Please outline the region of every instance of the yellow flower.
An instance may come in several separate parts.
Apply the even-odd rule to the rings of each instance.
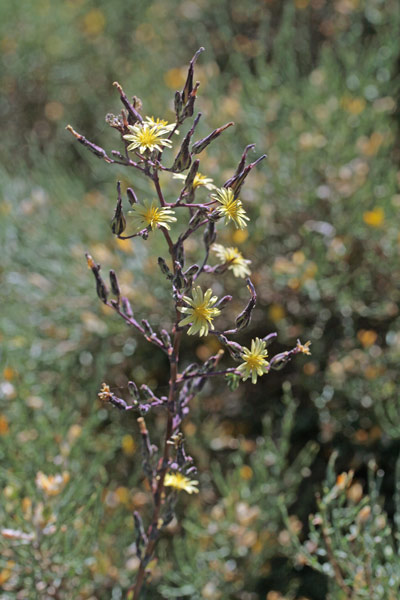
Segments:
[[[138,148],[140,154],[144,154],[148,149],[151,153],[155,150],[162,151],[164,146],[171,147],[172,143],[169,139],[162,136],[168,133],[169,129],[156,123],[152,125],[148,122],[142,122],[132,126],[128,124],[128,127],[131,133],[123,136],[125,140],[132,142],[128,147],[128,151]]]
[[[214,329],[212,322],[212,319],[220,314],[220,309],[213,307],[218,300],[217,296],[212,296],[212,290],[208,289],[204,295],[199,285],[192,289],[192,298],[185,296],[183,298],[186,303],[190,305],[185,307],[178,307],[179,311],[188,315],[179,323],[179,326],[191,325],[188,331],[189,336],[197,333],[201,336],[208,334],[209,328]]]
[[[107,402],[112,396],[109,385],[103,382],[100,392],[98,394],[99,399],[104,402]]]
[[[165,475],[164,484],[167,487],[172,487],[176,489],[185,491],[189,494],[196,493],[199,491],[196,486],[198,485],[198,481],[192,480],[178,472],[173,473],[168,473]]]
[[[163,131],[164,134],[166,130],[167,131],[169,132],[171,131],[175,128],[175,124],[169,124],[168,121],[162,119],[156,118],[158,119],[154,119],[154,117],[150,117],[146,116],[144,120],[145,124],[147,123],[148,125],[152,127]],[[176,131],[174,132],[177,134],[180,132]]]
[[[164,227],[169,230],[170,228],[168,224],[170,222],[175,222],[174,211],[168,208],[158,206],[155,201],[145,201],[144,205],[134,204],[128,214],[132,218],[134,226],[139,230],[149,227],[153,230],[160,226]]]
[[[311,353],[309,349],[309,347],[311,344],[310,340],[309,342],[308,340],[305,344],[301,344],[300,340],[297,340],[296,348],[298,352],[302,353],[306,355],[311,355]]]
[[[59,494],[63,489],[68,482],[70,478],[69,473],[65,471],[61,474],[46,476],[43,472],[39,471],[36,476],[36,483],[37,487],[43,491],[46,495],[50,496],[54,496]]]
[[[228,269],[233,271],[234,276],[243,278],[250,275],[250,270],[247,265],[251,263],[251,261],[245,259],[241,253],[237,248],[231,247],[226,248],[219,244],[213,244],[212,249],[216,254],[220,260],[222,264],[229,264]]]
[[[254,385],[257,381],[257,376],[261,376],[268,371],[269,364],[266,358],[268,356],[268,352],[266,349],[266,342],[257,338],[251,342],[251,350],[244,348],[242,355],[244,362],[236,369],[241,372],[243,381],[247,380],[251,375],[252,382]]]
[[[216,194],[211,195],[211,198],[222,205],[217,209],[220,215],[225,217],[225,225],[231,220],[236,224],[236,228],[243,229],[248,226],[247,225],[246,221],[249,221],[241,202],[238,198],[235,198],[234,193],[231,188],[222,188],[217,190]]]
[[[205,176],[200,173],[197,173],[194,178],[194,180],[192,186],[194,190],[198,187],[205,187],[209,190],[217,189],[216,188],[216,186],[212,183],[213,181],[212,179]],[[176,179],[186,180],[186,175],[182,174],[174,174],[173,178]]]
[[[385,215],[384,211],[382,207],[375,207],[373,210],[364,212],[363,217],[364,222],[368,225],[374,227],[380,227],[384,220]]]

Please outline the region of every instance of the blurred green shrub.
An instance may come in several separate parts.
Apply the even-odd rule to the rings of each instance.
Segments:
[[[359,600],[366,598],[393,600],[397,599],[400,589],[400,559],[397,547],[400,503],[399,490],[400,474],[399,461],[396,471],[395,514],[390,519],[383,507],[383,500],[379,494],[384,474],[372,461],[369,467],[368,495],[364,495],[362,483],[353,480],[353,472],[345,472],[336,477],[334,464],[337,454],[333,453],[328,467],[327,478],[324,484],[322,497],[317,500],[317,513],[310,515],[308,539],[304,543],[300,543],[290,520],[286,521],[293,545],[292,549],[296,551],[294,559],[299,565],[308,565],[328,577],[330,597]]]

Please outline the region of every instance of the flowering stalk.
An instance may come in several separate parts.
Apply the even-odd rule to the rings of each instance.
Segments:
[[[98,297],[147,340],[169,357],[169,395],[159,397],[146,384],[138,388],[132,380],[128,385],[129,399],[119,398],[105,382],[99,394],[100,400],[120,410],[136,412],[142,449],[142,467],[153,496],[153,510],[150,522],[146,528],[139,514],[134,514],[137,552],[140,562],[135,581],[128,591],[128,599],[138,600],[145,583],[148,565],[154,556],[157,543],[163,530],[173,517],[178,490],[196,494],[198,481],[190,477],[197,472],[192,458],[186,454],[185,443],[181,430],[182,421],[188,415],[190,400],[200,392],[209,377],[223,376],[231,391],[248,378],[255,384],[258,377],[284,365],[298,352],[309,353],[308,345],[298,342],[295,348],[268,359],[267,346],[276,333],[252,340],[250,349],[231,339],[249,325],[256,302],[256,292],[250,277],[250,262],[235,248],[215,244],[219,222],[241,229],[246,228],[249,220],[239,194],[247,175],[265,156],[246,166],[247,153],[254,145],[247,146],[233,176],[218,188],[211,178],[199,171],[200,160],[196,156],[234,123],[229,123],[215,130],[204,139],[192,142],[200,113],[195,118],[192,126],[181,142],[171,166],[164,166],[163,151],[173,148],[176,134],[186,119],[193,116],[199,82],[193,83],[194,64],[202,47],[190,62],[187,79],[183,90],[175,94],[175,123],[141,115],[141,103],[135,96],[131,102],[119,84],[115,83],[124,107],[119,116],[107,115],[106,120],[110,126],[119,131],[125,152],[113,150],[110,157],[104,149],[90,142],[71,127],[67,127],[77,140],[100,158],[111,164],[116,163],[135,169],[152,181],[154,188],[154,198],[137,198],[132,186],[126,190],[129,209],[125,217],[121,185],[117,183],[117,200],[111,224],[112,233],[119,239],[140,237],[144,240],[160,232],[166,241],[169,257],[157,257],[161,273],[170,283],[175,312],[175,321],[171,331],[156,332],[146,319],[137,320],[128,299],[121,295],[117,274],[110,270],[110,290],[102,278],[101,268],[90,255],[86,255],[88,266],[93,272]],[[236,277],[245,278],[250,295],[247,305],[237,317],[233,328],[217,331],[214,322],[233,297],[227,295],[219,299],[210,287],[206,289],[197,283],[202,274],[217,276],[230,271]],[[205,336],[214,334],[223,348],[202,364],[194,363],[183,368],[178,357],[183,334]],[[165,410],[165,434],[159,449],[152,444],[144,417],[153,409]],[[193,234],[203,230],[204,257],[201,263],[185,266],[185,243]],[[160,171],[170,172],[173,180],[180,181],[183,185],[175,200],[166,201],[159,179]],[[179,234],[176,230],[177,210],[188,212],[187,224]],[[226,349],[237,366],[219,366]],[[208,265],[210,250],[220,260],[218,265]]]

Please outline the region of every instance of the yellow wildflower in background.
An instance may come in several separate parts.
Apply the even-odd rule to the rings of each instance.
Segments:
[[[230,247],[226,248],[222,245],[218,244],[213,244],[212,249],[220,260],[222,264],[229,264],[228,269],[233,271],[234,276],[243,278],[250,275],[250,270],[248,266],[251,262],[250,260],[246,260],[238,249],[234,247]]]
[[[194,178],[192,185],[193,189],[200,187],[205,187],[209,190],[217,189],[213,183],[213,179],[207,177],[201,173],[197,173]],[[186,180],[187,175],[181,174],[174,174],[173,177],[175,179]]]
[[[382,207],[377,207],[372,210],[364,212],[363,217],[364,222],[368,225],[374,227],[380,227],[384,220],[385,215]]]
[[[144,154],[148,149],[151,153],[155,150],[162,151],[164,146],[171,147],[173,143],[167,138],[161,137],[170,132],[166,127],[156,123],[152,125],[148,122],[143,122],[132,126],[127,125],[131,133],[123,136],[126,140],[132,143],[127,147],[128,151],[134,150],[138,148],[140,154]]]
[[[237,369],[242,375],[243,382],[250,377],[254,385],[257,381],[257,376],[261,376],[268,371],[269,364],[266,358],[268,356],[268,352],[266,349],[266,342],[257,338],[251,342],[251,349],[244,348],[242,356],[244,362]]]
[[[179,322],[179,326],[191,325],[188,331],[189,336],[198,333],[200,336],[207,335],[210,328],[213,329],[212,319],[220,314],[220,309],[213,307],[218,300],[217,296],[212,296],[212,290],[208,289],[203,296],[203,292],[199,286],[192,289],[192,298],[185,296],[183,297],[184,301],[190,306],[178,307],[179,311],[187,315],[183,320]]]
[[[37,487],[43,491],[47,496],[54,496],[59,494],[63,490],[65,486],[68,482],[70,478],[69,473],[65,471],[61,474],[46,476],[43,472],[39,471],[37,474],[35,479]]]
[[[196,486],[198,485],[198,481],[192,480],[178,472],[173,473],[166,473],[164,481],[164,486],[168,487],[172,487],[180,491],[182,490],[187,492],[189,494],[196,493],[200,492],[199,491]]]
[[[134,226],[139,230],[149,227],[153,230],[160,226],[164,227],[169,230],[170,228],[168,224],[170,222],[175,222],[174,211],[165,207],[161,207],[154,201],[144,201],[144,205],[138,204],[134,204],[128,214],[132,218]]]
[[[246,221],[249,221],[241,202],[237,197],[236,199],[231,188],[222,188],[217,190],[216,194],[211,195],[212,199],[220,203],[220,205],[217,210],[221,216],[225,217],[225,224],[232,220],[238,229],[244,229],[247,225]]]

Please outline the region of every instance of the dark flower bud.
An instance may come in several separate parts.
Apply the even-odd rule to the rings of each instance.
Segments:
[[[190,167],[191,161],[191,154],[189,148],[190,141],[196,127],[201,117],[201,113],[199,113],[194,122],[192,128],[188,132],[183,140],[179,151],[170,170],[176,173],[180,173]]]
[[[151,338],[152,337],[155,335],[153,330],[150,324],[146,319],[142,319],[141,322],[146,336]]]
[[[126,219],[123,212],[122,208],[121,185],[119,180],[117,186],[118,197],[117,204],[115,209],[114,216],[111,222],[111,228],[113,233],[118,236],[122,234],[126,227]]]
[[[222,309],[232,300],[232,296],[230,295],[226,295],[220,299],[215,306],[216,306],[216,308]]]
[[[111,229],[114,235],[120,236],[125,230],[126,228],[126,220],[121,207],[121,209],[117,210],[112,220],[111,225]]]
[[[129,318],[132,318],[133,316],[133,312],[129,301],[126,297],[122,297],[121,301],[122,303],[122,311],[125,316]]]
[[[192,228],[196,227],[198,225],[203,221],[207,214],[204,210],[200,209],[198,209],[191,218],[189,222],[189,226]]]
[[[210,246],[215,242],[216,238],[215,222],[214,221],[210,221],[204,232],[203,238],[206,249],[209,250]]]
[[[244,310],[240,313],[236,319],[236,326],[237,332],[247,327],[250,322],[252,313],[256,303],[256,293],[253,285],[250,279],[246,279],[248,287],[251,294],[251,298],[248,303]]]
[[[182,110],[182,105],[183,107],[181,93],[178,91],[175,92],[174,103],[174,107],[176,115],[178,121]]]
[[[180,263],[176,261],[175,262],[175,274],[173,278],[173,283],[175,288],[179,290],[180,290],[186,286],[187,282],[185,278],[182,273],[182,269]]]
[[[231,178],[225,182],[223,187],[227,188],[231,188],[234,193],[235,197],[237,197],[244,182],[244,181],[251,170],[254,167],[266,157],[265,154],[258,159],[254,162],[250,164],[246,167],[238,174],[236,174]]]
[[[182,243],[177,243],[175,246],[175,257],[177,262],[179,262],[180,267],[183,268],[185,263],[185,259],[184,246]]]
[[[140,560],[142,558],[143,550],[147,545],[148,541],[140,514],[135,510],[133,514],[134,518],[135,529],[137,533],[136,540],[136,552]]]
[[[216,355],[210,357],[202,366],[200,370],[201,373],[208,373],[214,370],[217,365],[221,359],[224,353],[224,349],[220,349],[217,353]]]
[[[100,274],[100,265],[96,264],[93,259],[89,254],[86,254],[87,263],[89,267],[92,271],[94,275],[96,283],[96,291],[99,298],[103,303],[107,304],[108,292],[107,288]]]
[[[139,391],[135,383],[136,382],[130,381],[128,383],[128,390],[130,394],[134,399],[135,401],[139,401],[140,400],[140,396]]]
[[[208,219],[211,221],[216,222],[221,219],[221,215],[219,211],[217,210],[213,210],[212,212],[208,214]]]
[[[106,304],[107,302],[108,295],[108,291],[106,286],[104,282],[100,276],[99,276],[97,277],[96,278],[96,288],[97,294],[99,298],[102,302]]]
[[[273,332],[262,338],[262,342],[263,340],[266,344],[266,348],[267,347],[274,341],[277,336],[277,332]]]
[[[109,400],[110,404],[111,404],[120,410],[128,410],[132,408],[122,399],[113,394],[112,394]]]
[[[284,352],[276,355],[270,359],[269,363],[271,368],[275,370],[280,370],[290,361],[291,357],[290,353],[287,351]]]
[[[200,47],[195,54],[191,60],[189,65],[187,78],[183,89],[181,95],[181,97],[183,104],[186,104],[193,90],[193,85],[194,65],[200,53],[204,51],[204,47]]]
[[[243,348],[241,345],[235,342],[228,340],[224,335],[220,334],[217,337],[221,344],[225,346],[228,350],[230,354],[231,357],[235,360],[242,360]]]
[[[172,344],[171,339],[168,332],[164,329],[162,329],[160,333],[161,340],[162,340],[167,350],[170,348],[172,348]]]
[[[158,400],[158,399],[152,391],[147,385],[143,384],[142,384],[140,388],[143,393],[145,400]]]
[[[187,117],[191,117],[193,115],[194,109],[194,105],[196,98],[198,89],[200,85],[200,82],[196,82],[195,86],[190,94],[189,98],[184,108],[179,122],[182,123]]]
[[[112,161],[107,155],[104,149],[96,145],[89,141],[83,136],[75,131],[69,124],[66,129],[72,133],[79,143],[86,147],[99,158],[103,158],[106,162],[111,163]]]
[[[216,129],[212,132],[206,137],[202,139],[195,143],[192,147],[192,153],[197,154],[203,150],[215,139],[225,130],[235,124],[232,122],[230,122],[221,127]]]
[[[193,375],[199,372],[199,365],[196,363],[191,363],[185,368],[182,374],[182,376],[189,375]]]
[[[138,203],[138,200],[134,191],[132,188],[128,187],[126,191],[127,191],[127,194],[128,200],[131,206]]]
[[[186,284],[189,289],[192,285],[194,276],[195,276],[199,269],[199,267],[197,264],[193,264],[184,274],[185,279],[186,277],[187,284]]]
[[[158,264],[162,273],[165,275],[166,275],[167,279],[171,280],[173,279],[173,275],[166,262],[162,257],[159,257],[158,260]]]
[[[131,125],[135,124],[137,121],[141,122],[143,121],[142,117],[133,105],[129,101],[127,97],[122,88],[118,82],[114,82],[113,84],[117,89],[120,95],[121,101],[127,110],[129,114],[128,120]]]
[[[188,189],[192,187],[195,178],[197,174],[200,162],[200,160],[196,159],[192,164],[185,181],[184,189]]]
[[[188,278],[189,277],[193,277],[194,274],[198,272],[199,266],[196,264],[194,264],[185,271],[184,276]]]
[[[118,301],[119,301],[120,295],[120,290],[116,274],[114,270],[110,270],[109,275],[112,293],[116,296]]]

